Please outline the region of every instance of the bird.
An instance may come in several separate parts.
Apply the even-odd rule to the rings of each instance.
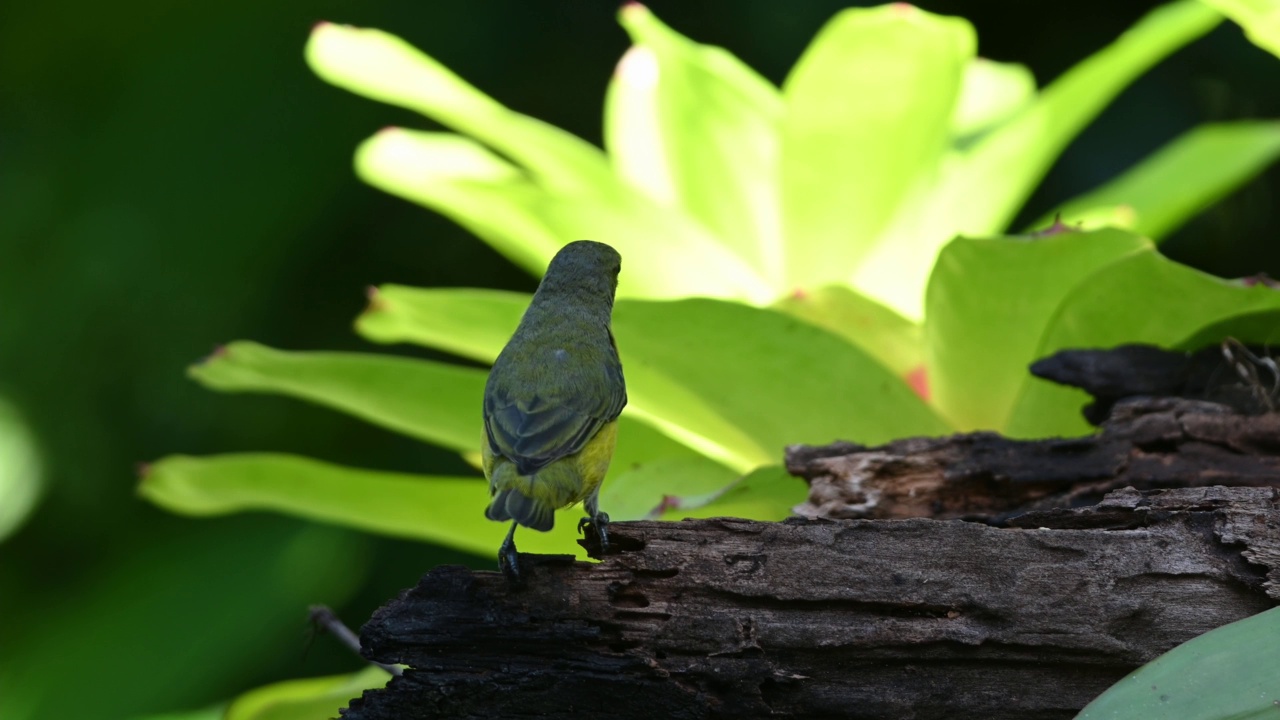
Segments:
[[[615,449],[618,417],[628,401],[623,371],[611,327],[612,312],[621,265],[621,254],[605,243],[583,240],[568,243],[554,256],[514,334],[496,358],[484,389],[482,458],[491,498],[484,515],[492,521],[511,521],[511,527],[498,553],[499,568],[514,586],[522,582],[514,536],[517,526],[546,532],[554,528],[554,511],[583,501],[586,516],[578,524],[579,533],[590,525],[599,537],[602,550],[607,549],[609,516],[598,508],[599,491]]]

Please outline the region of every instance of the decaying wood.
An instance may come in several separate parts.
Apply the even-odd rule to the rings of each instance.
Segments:
[[[1280,555],[1280,494],[1272,488],[1210,488],[1114,492],[1095,508],[1042,510],[1001,527],[957,520],[793,520],[775,524],[731,519],[615,523],[610,532],[617,551],[596,565],[561,557],[524,557],[527,587],[513,591],[499,574],[446,566],[433,570],[372,618],[361,635],[367,658],[411,667],[382,690],[368,692],[343,713],[348,720],[607,716],[611,718],[1067,718],[1127,672],[1197,634],[1266,609],[1279,597],[1275,574]]]
[[[960,518],[999,522],[1012,515],[1030,510],[1096,504],[1107,492],[1126,487],[1148,489],[1218,485],[1280,487],[1280,414],[1241,415],[1220,404],[1175,398],[1134,398],[1118,401],[1099,434],[1080,438],[1020,441],[989,433],[969,433],[940,438],[911,438],[876,447],[839,443],[824,447],[796,446],[787,449],[787,469],[810,482],[809,501],[795,509],[798,515],[814,518]]]
[[[1100,425],[1106,421],[1117,402],[1130,397],[1163,397],[1205,401],[1227,406],[1240,414],[1251,415],[1275,411],[1280,403],[1280,369],[1266,347],[1245,345],[1228,337],[1222,342],[1191,352],[1172,350],[1145,344],[1127,344],[1108,349],[1073,349],[1061,351],[1033,363],[1029,369],[1032,375],[1057,383],[1079,388],[1093,396],[1093,402],[1083,407],[1082,414],[1091,424]]]

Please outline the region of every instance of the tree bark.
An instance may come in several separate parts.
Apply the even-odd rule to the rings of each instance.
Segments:
[[[1130,345],[1108,351],[1069,351],[1037,364],[1037,373],[1086,388],[1096,396],[1089,415],[1105,425],[1099,434],[1084,438],[1018,442],[989,433],[903,440],[872,448],[847,443],[787,449],[788,468],[811,484],[799,517],[779,524],[733,519],[611,524],[611,552],[598,564],[575,562],[571,556],[521,556],[528,585],[514,590],[498,573],[439,567],[374,615],[361,634],[363,653],[372,660],[410,666],[383,690],[368,691],[343,713],[350,720],[433,718],[572,717],[585,710],[618,718],[1068,718],[1128,672],[1194,636],[1267,609],[1280,598],[1280,422],[1274,361],[1231,343],[1192,355]],[[1224,386],[1220,357],[1242,382]],[[1133,392],[1165,394],[1132,399]]]
[[[440,566],[375,614],[361,633],[365,656],[410,667],[384,689],[367,692],[343,713],[350,720],[431,718],[570,717],[586,711],[614,718],[1069,718],[1098,693],[1144,662],[1205,631],[1265,610],[1280,597],[1280,502],[1277,490],[1267,487],[1209,487],[1152,491],[1118,490],[1091,508],[1041,510],[996,526],[958,520],[791,520],[776,524],[732,519],[612,524],[613,552],[596,565],[563,556],[523,557],[527,586],[512,590],[500,574]]]

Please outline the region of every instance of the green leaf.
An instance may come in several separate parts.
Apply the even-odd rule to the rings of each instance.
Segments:
[[[1120,230],[1104,230],[1090,233],[1068,233],[1033,239],[1007,238],[984,239],[958,238],[942,249],[928,287],[924,332],[931,402],[958,430],[1002,429],[1037,353],[1044,330],[1068,294],[1101,268],[1152,244],[1144,238]]]
[[[409,342],[434,348],[482,362],[492,363],[515,331],[532,298],[531,294],[494,290],[458,288],[420,288],[388,284],[370,291],[370,304],[356,321],[356,331],[368,340],[381,343]]]
[[[776,294],[755,268],[677,208],[664,208],[639,193],[625,188],[613,177],[599,181],[608,193],[557,192],[542,185],[475,143],[451,135],[390,128],[365,141],[356,153],[357,172],[368,184],[424,205],[453,219],[532,272],[541,273],[559,247],[574,239],[596,239],[614,246],[625,259],[619,287],[619,296],[676,297],[698,294],[765,302]]]
[[[321,404],[415,438],[465,452],[477,451],[482,433],[480,409],[487,373],[483,370],[414,359],[353,353],[323,352],[284,352],[246,341],[230,343],[206,360],[189,368],[189,375],[208,388],[229,392],[254,392],[282,394]]]
[[[1280,57],[1280,3],[1275,0],[1201,0],[1206,4],[1216,9],[1243,27],[1252,42]]]
[[[1123,88],[1165,56],[1211,29],[1221,17],[1193,0],[1184,0],[1152,11],[1109,46],[1080,62],[1042,91],[1036,100],[965,148],[948,152],[935,178],[923,178],[887,228],[874,251],[851,278],[855,288],[911,319],[922,319],[925,290],[933,263],[941,247],[957,235],[980,237],[1001,233],[1065,147]]]
[[[1067,225],[1086,220],[1100,209],[1123,205],[1132,208],[1134,220],[1130,227],[1137,233],[1154,238],[1162,237],[1262,171],[1280,155],[1280,123],[1272,121],[1248,121],[1203,125],[1187,132],[1117,178],[1086,194],[1068,202],[1032,226],[1041,227],[1050,223],[1057,213]]]
[[[858,348],[819,328],[774,311],[707,299],[691,299],[671,302],[620,301],[615,308],[613,325],[636,413],[676,439],[741,472],[778,462],[786,445],[794,443],[823,443],[842,438],[872,445],[908,435],[945,433],[948,429],[903,382]]]
[[[1133,254],[1106,267],[1078,284],[1061,304],[1034,353],[1037,359],[1066,348],[1108,348],[1127,343],[1147,343],[1168,347],[1183,347],[1194,337],[1203,344],[1222,341],[1205,337],[1203,331],[1212,326],[1234,331],[1248,330],[1256,314],[1280,312],[1280,292],[1262,285],[1246,287],[1239,281],[1222,280],[1172,261],[1150,248]],[[1080,416],[1080,409],[1088,400],[1087,394],[1026,375],[1004,432],[1014,437],[1037,437],[1083,434],[1091,430]],[[1256,339],[1242,332],[1238,338],[1249,343]]]
[[[888,308],[842,285],[822,287],[812,292],[794,293],[775,304],[775,308],[840,336],[873,357],[881,364],[900,376],[919,370],[923,362],[923,345],[920,325],[910,321]]]
[[[490,497],[484,478],[424,476],[349,468],[286,454],[248,453],[198,457],[172,455],[146,467],[138,491],[144,498],[172,512],[195,516],[213,516],[248,511],[269,510],[384,535],[430,542],[486,556],[495,553],[509,526],[487,520],[483,514]],[[548,533],[525,531],[517,535],[521,551],[586,555],[575,542],[582,509],[576,505],[558,512],[555,528]],[[647,465],[620,452],[615,457],[622,499],[626,501],[627,472]],[[617,520],[644,518],[650,508],[632,517],[625,501],[615,514],[603,501],[601,507]],[[679,447],[664,439],[667,447]],[[643,438],[630,438],[633,445]],[[657,457],[681,457],[677,454]]]
[[[345,708],[353,698],[360,696],[364,690],[384,687],[392,676],[380,668],[371,666],[353,674],[293,680],[276,683],[247,692],[233,701],[222,720],[327,720],[338,717],[339,711]]]
[[[1077,720],[1235,720],[1273,717],[1280,702],[1280,683],[1275,670],[1280,664],[1280,608],[1275,608],[1218,628],[1185,642],[1125,677],[1089,704],[1076,716]]]
[[[1034,100],[1037,88],[1034,77],[1029,69],[1020,64],[996,62],[982,57],[975,57],[966,65],[959,98],[951,122],[951,133],[957,141],[964,142],[1000,124],[1011,117]]]
[[[792,287],[810,289],[837,282],[847,282],[920,176],[933,173],[950,139],[952,118],[965,69],[973,55],[976,41],[971,25],[963,19],[938,16],[900,3],[873,8],[846,9],[826,24],[793,69],[783,86],[786,110],[782,126],[781,168],[783,227],[788,244],[787,277]]]
[[[17,530],[36,507],[43,492],[43,473],[34,435],[14,406],[0,397],[0,542]]]
[[[871,444],[911,434],[946,432],[947,428],[899,379],[865,353],[824,330],[772,311],[705,298],[670,302],[620,300],[615,307],[613,325],[628,382],[629,403],[625,413],[646,421],[667,435],[740,473],[777,462],[785,445],[798,442],[824,443],[840,437]],[[357,327],[363,335],[379,342],[411,341],[491,362],[510,336],[528,299],[511,293],[433,290],[389,286],[381,290]]]
[[[312,70],[325,81],[368,98],[410,109],[484,142],[533,173],[540,183],[553,190],[596,194],[601,187],[610,187],[613,175],[601,150],[565,131],[506,108],[400,38],[379,30],[321,23],[314,28],[306,46],[305,57]]]
[[[664,25],[644,6],[634,2],[623,6],[618,16],[635,44],[620,61],[605,103],[605,142],[618,173],[661,205],[681,207],[770,280],[772,287],[781,288],[783,256],[777,192],[778,125],[782,108],[778,90],[727,51],[693,42]]]
[[[391,127],[383,130],[359,146],[355,161],[357,174],[371,186],[422,205],[451,219],[489,244],[512,261],[532,273],[541,273],[563,242],[538,212],[538,203],[546,194],[532,178],[476,141],[455,134],[414,131]]]
[[[775,465],[759,468],[729,487],[693,502],[683,502],[662,515],[663,519],[676,520],[686,518],[737,517],[768,521],[781,521],[792,515],[792,508],[805,501],[809,490],[806,483],[788,473],[782,466]]]
[[[680,456],[670,456],[637,463],[617,477],[606,481],[601,490],[600,505],[615,520],[638,519],[658,517],[669,507],[699,504],[694,498],[705,496],[716,497],[739,480],[739,473],[704,456],[691,452]],[[621,428],[619,434],[619,447],[625,442]]]
[[[978,235],[1003,230],[1068,143],[1133,80],[1170,53],[1209,31],[1221,21],[1220,16],[1194,0],[1183,0],[1153,10],[1110,45],[1082,61],[1044,89],[1037,101],[975,145],[948,184],[954,201],[949,207],[956,215],[955,228],[964,233]]]

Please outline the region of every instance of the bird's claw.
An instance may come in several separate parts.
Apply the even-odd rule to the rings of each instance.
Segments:
[[[585,534],[585,528],[589,526],[593,529],[599,540],[601,555],[607,554],[609,545],[607,528],[610,521],[607,513],[599,512],[592,517],[584,517],[579,520],[578,527],[579,533]]]
[[[523,579],[520,568],[520,561],[519,554],[514,546],[505,546],[499,550],[498,561],[499,567],[511,587],[516,588],[523,586]]]

